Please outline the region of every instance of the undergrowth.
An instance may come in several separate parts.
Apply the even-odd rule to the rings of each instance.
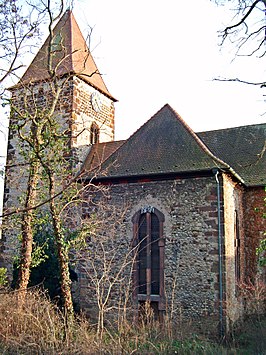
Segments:
[[[266,324],[265,319],[252,328],[246,327],[242,333],[238,331],[233,341],[234,346],[222,346],[206,338],[194,335],[184,337],[173,328],[162,329],[156,322],[142,323],[137,327],[125,322],[117,328],[114,324],[108,327],[100,337],[96,329],[85,317],[77,316],[72,324],[67,324],[64,316],[60,310],[53,304],[48,299],[43,293],[36,291],[28,291],[26,301],[22,306],[19,302],[19,294],[15,292],[2,292],[0,296],[0,353],[5,355],[28,354],[70,355],[79,354],[85,355],[90,354],[193,354],[217,354],[221,355],[240,354],[265,354],[263,340],[259,338],[259,334],[263,334]]]

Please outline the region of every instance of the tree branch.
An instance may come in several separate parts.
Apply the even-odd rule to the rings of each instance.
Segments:
[[[266,81],[258,82],[253,82],[242,80],[238,78],[230,78],[232,79],[224,78],[215,78],[212,80],[217,81],[225,82],[223,81],[232,82],[237,82],[246,84],[251,85],[260,86],[262,88],[266,87]]]
[[[250,15],[258,3],[262,2],[265,3],[263,0],[255,0],[246,14],[246,15],[243,16],[239,22],[231,26],[227,26],[224,30],[223,32],[224,34],[223,36],[224,38],[227,37],[229,31],[240,26],[240,25],[245,23],[245,21]]]

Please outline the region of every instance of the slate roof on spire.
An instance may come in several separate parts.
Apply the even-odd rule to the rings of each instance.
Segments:
[[[18,85],[44,80],[48,80],[50,76],[48,69],[48,58],[51,58],[51,67],[55,72],[55,76],[61,76],[67,74],[75,74],[107,96],[116,101],[111,95],[108,90],[96,65],[78,25],[71,11],[67,10],[56,25],[53,31],[53,36],[48,36],[45,42],[22,77]],[[51,56],[48,55],[51,50]]]

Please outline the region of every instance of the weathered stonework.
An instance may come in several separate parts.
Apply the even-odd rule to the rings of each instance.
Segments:
[[[259,241],[263,238],[266,228],[265,218],[263,216],[265,213],[265,189],[263,186],[250,188],[245,190],[244,199],[244,208],[245,212],[244,217],[245,241],[245,282],[251,282],[254,284],[257,276],[262,273],[264,269],[258,270],[258,258],[256,254],[256,249],[259,245]],[[260,275],[263,277],[266,282],[266,270],[264,270],[264,275]]]
[[[71,114],[72,126],[71,128],[72,132],[72,148],[75,153],[75,159],[78,167],[84,162],[84,161],[89,151],[91,144],[91,127],[95,123],[99,130],[98,142],[100,143],[114,140],[114,104],[113,100],[106,96],[87,84],[81,79],[77,77],[74,77],[73,82],[74,89],[73,90],[73,110]],[[91,100],[93,94],[97,93],[100,99],[100,109],[96,111],[93,108]]]
[[[91,146],[90,137],[91,124],[94,122],[99,126],[99,140],[104,141],[113,140],[114,136],[114,104],[112,100],[101,93],[102,101],[102,107],[99,112],[95,112],[91,106],[90,95],[97,90],[77,77],[63,77],[56,82],[42,81],[33,83],[26,86],[22,85],[12,88],[12,105],[8,143],[7,160],[4,197],[4,212],[8,213],[18,207],[23,206],[29,173],[28,156],[30,149],[27,144],[19,139],[17,127],[22,122],[19,117],[20,113],[35,117],[42,114],[45,118],[46,113],[53,109],[53,106],[56,101],[53,116],[58,125],[59,132],[66,137],[66,145],[72,153],[71,164],[74,173],[78,170]],[[3,226],[4,230],[2,244],[1,264],[10,266],[15,255],[18,255],[18,236],[20,232],[19,219],[14,216],[5,220]],[[27,133],[30,131],[32,122],[30,118],[23,128]],[[55,94],[57,86],[59,95]]]
[[[191,319],[210,316],[219,322],[219,275],[218,264],[219,260],[218,251],[218,219],[217,188],[215,176],[175,180],[109,185],[108,207],[122,211],[126,211],[123,220],[123,229],[119,223],[116,236],[120,244],[124,242],[125,248],[122,255],[117,255],[118,259],[125,256],[132,242],[133,232],[131,218],[137,211],[145,206],[154,206],[165,215],[164,231],[165,243],[165,287],[167,312],[177,319],[181,315],[187,319]],[[95,298],[85,274],[79,271],[81,307],[88,310],[92,309],[91,303]],[[109,218],[105,222],[104,227],[106,231],[111,231],[116,221]],[[229,233],[227,239],[233,238]]]
[[[73,136],[72,147],[79,147],[90,144],[90,128],[92,123],[95,122],[98,126],[100,131],[99,138],[99,142],[106,142],[114,140],[114,104],[112,100],[103,94],[99,93],[101,100],[101,107],[98,112],[93,109],[91,101],[91,95],[96,92],[98,92],[97,89],[93,88],[77,77],[74,77],[73,86],[74,84],[73,97],[73,107],[72,118],[73,124],[72,128]]]
[[[24,204],[29,174],[29,157],[31,150],[27,142],[19,138],[18,131],[18,126],[23,125],[22,131],[24,136],[28,136],[32,128],[32,120],[35,118],[45,116],[51,109],[54,102],[56,102],[51,93],[52,89],[51,83],[47,82],[40,82],[33,85],[24,86],[20,86],[12,88],[12,102],[9,126],[9,131],[6,172],[5,177],[4,206],[4,214],[14,211],[17,208],[21,208]],[[11,276],[13,260],[19,253],[19,246],[18,239],[20,232],[20,215],[15,214],[10,217],[4,219],[4,228],[1,260],[2,264],[8,267],[10,276]],[[70,121],[72,109],[71,99],[72,83],[63,79],[57,84],[63,87],[54,111],[54,115],[60,128],[61,133],[70,136]],[[71,144],[69,138],[67,144]]]
[[[225,247],[225,266],[226,270],[225,277],[226,306],[225,304],[226,312],[227,328],[230,329],[230,325],[242,317],[244,313],[244,306],[239,290],[240,284],[244,277],[243,274],[243,270],[244,250],[241,242],[244,240],[244,231],[241,222],[243,219],[243,189],[227,175],[223,175],[224,215],[224,225],[225,239],[224,243]],[[240,260],[237,260],[237,247],[240,247],[239,254],[240,252]],[[237,266],[240,270],[240,275],[239,280],[237,277]],[[235,245],[241,241],[239,246]],[[236,265],[240,261],[240,266]]]

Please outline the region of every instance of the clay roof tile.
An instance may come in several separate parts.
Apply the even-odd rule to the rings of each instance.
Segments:
[[[53,30],[52,35],[49,35],[45,42],[22,77],[18,85],[22,85],[37,81],[48,80],[53,74],[59,77],[68,74],[77,75],[89,84],[97,89],[115,101],[116,101],[109,92],[97,67],[72,12],[68,9],[58,22]]]

